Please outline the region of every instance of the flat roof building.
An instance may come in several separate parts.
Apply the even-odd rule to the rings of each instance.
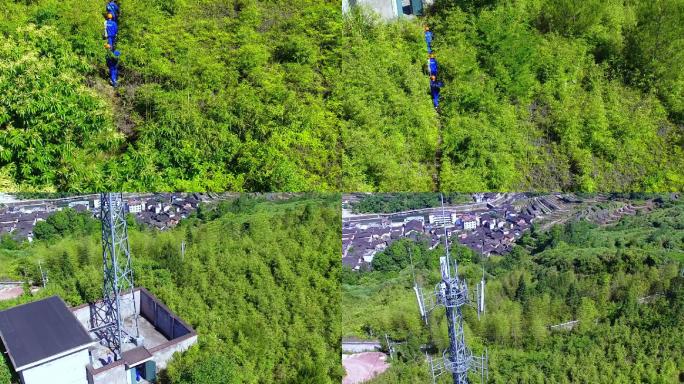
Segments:
[[[132,293],[121,295],[123,323],[129,327],[136,316],[140,335],[137,343],[126,343],[123,347],[121,359],[114,361],[109,357],[114,355],[104,341],[98,339],[93,321],[96,305],[88,304],[70,309],[60,298],[56,296],[16,307],[0,312],[0,337],[13,365],[23,384],[134,384],[139,377],[142,382],[154,382],[158,371],[165,368],[175,352],[183,352],[197,342],[197,335],[193,328],[185,323],[145,288],[138,288]]]
[[[342,10],[344,14],[348,13],[353,6],[363,6],[373,10],[384,19],[388,20],[407,15],[422,15],[424,11],[424,7],[432,4],[435,0],[342,0]]]
[[[88,349],[97,343],[88,333],[63,301],[57,295],[49,298],[11,308],[0,313],[0,338],[14,367],[22,382],[26,384],[41,383],[68,384],[87,383],[85,366],[89,363]]]

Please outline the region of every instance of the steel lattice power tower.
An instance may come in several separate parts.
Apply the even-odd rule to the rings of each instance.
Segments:
[[[140,343],[137,314],[134,297],[134,284],[127,230],[123,193],[102,193],[100,199],[102,234],[104,282],[103,289],[103,301],[96,305],[95,318],[93,331],[101,338],[114,353],[116,361],[121,358],[124,344],[129,342]],[[121,314],[132,314],[132,324],[127,327]]]
[[[447,319],[450,342],[449,348],[443,352],[442,358],[432,359],[428,356],[433,382],[443,373],[450,372],[455,384],[468,384],[468,371],[478,372],[482,383],[486,382],[488,375],[488,356],[486,352],[480,356],[473,356],[471,350],[467,347],[464,336],[462,310],[463,305],[472,305],[477,307],[478,317],[485,312],[484,301],[484,269],[482,279],[478,285],[472,300],[466,281],[458,277],[458,265],[455,259],[452,265],[450,258],[447,231],[445,225],[444,229],[445,247],[445,256],[440,258],[440,262],[442,281],[435,286],[434,296],[424,297],[422,290],[415,282],[414,289],[417,297],[421,315],[427,324],[430,312],[439,305],[445,306]],[[442,197],[442,211],[444,218],[444,206]]]

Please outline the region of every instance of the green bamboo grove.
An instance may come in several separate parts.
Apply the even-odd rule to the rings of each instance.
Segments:
[[[684,344],[682,340],[684,308],[684,202],[666,201],[651,213],[625,217],[613,225],[600,226],[582,220],[554,226],[548,232],[534,229],[521,238],[510,254],[485,258],[465,247],[458,246],[450,252],[459,262],[459,275],[471,282],[480,281],[483,266],[487,275],[487,313],[479,320],[475,309],[464,310],[465,335],[474,354],[489,350],[489,383],[578,383],[677,383],[684,369]],[[443,255],[443,246],[430,250],[428,241],[398,240],[372,260],[372,270],[359,272],[344,268],[342,278],[342,336],[367,338],[388,333],[390,338],[398,342],[396,356],[387,371],[368,383],[428,383],[432,380],[425,358],[425,347],[433,354],[450,345],[443,311],[433,317],[428,328],[421,319],[413,290],[412,260],[417,280],[425,287],[432,287],[440,280],[439,257]],[[574,327],[567,329],[550,326],[578,320]],[[451,378],[444,374],[438,383],[451,383]]]
[[[4,0],[0,2],[0,129],[0,180],[7,190],[74,191],[113,189],[140,190],[335,190],[339,184],[338,123],[326,100],[331,76],[337,66],[342,22],[339,4],[333,1],[272,1],[238,0],[187,1],[183,0],[156,1],[126,0],[122,5],[123,17],[116,48],[122,51],[118,89],[108,87],[102,36],[103,4],[99,1],[54,0],[22,1]]]
[[[684,22],[684,5],[679,0],[639,1],[571,1],[560,0],[468,1],[438,0],[425,16],[386,23],[360,9],[351,12],[344,20],[342,75],[334,94],[344,119],[343,185],[345,190],[400,191],[423,191],[436,188],[432,178],[436,150],[442,150],[439,181],[443,190],[460,192],[489,190],[678,191],[684,184],[683,142],[684,106]],[[423,25],[429,25],[434,35],[433,47],[438,54],[442,89],[439,116],[432,110],[426,76]],[[437,142],[440,125],[443,143]]]
[[[340,383],[343,373],[340,363],[339,243],[340,223],[339,198],[335,195],[299,197],[279,202],[271,202],[246,196],[213,208],[203,207],[173,230],[161,232],[136,223],[129,216],[129,236],[136,285],[148,288],[200,334],[198,345],[175,357],[160,375],[159,383],[178,384],[203,383],[207,384],[270,383]],[[46,288],[10,301],[0,301],[0,310],[57,294],[71,306],[97,301],[102,296],[102,248],[99,222],[88,215],[65,210],[46,220],[33,244],[17,243],[5,235],[0,242],[0,277],[37,282],[38,261],[49,272],[50,280]],[[0,362],[0,383],[10,383],[11,362]],[[181,256],[180,241],[187,243],[185,254]]]

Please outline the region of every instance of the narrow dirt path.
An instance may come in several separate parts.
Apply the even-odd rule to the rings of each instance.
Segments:
[[[440,111],[438,107],[435,107],[435,112],[437,119],[438,138],[433,161],[434,161],[434,172],[432,176],[433,181],[436,191],[441,191],[442,145],[443,147],[442,121]],[[443,85],[440,80],[438,65],[436,58],[437,54],[432,43],[433,42],[432,37],[428,38],[428,34],[432,35],[431,28],[428,32],[429,27],[425,23],[425,38],[428,57],[428,61],[426,69],[426,73],[430,81],[430,92],[432,93],[433,84],[431,78],[434,75],[439,83],[438,87],[442,87]]]
[[[127,138],[131,138],[135,136],[135,123],[130,119],[131,113],[131,108],[126,101],[126,97],[122,97],[119,93],[123,88],[123,92],[127,94],[130,90],[121,86],[117,89],[114,89],[105,79],[96,78],[91,80],[91,86],[96,92],[104,96],[104,97],[109,103],[113,113],[114,121],[118,131],[125,135]]]
[[[438,139],[434,159],[435,172],[433,176],[433,182],[436,187],[437,191],[441,191],[441,177],[442,155],[442,146],[443,142],[442,129],[441,118],[438,111]]]

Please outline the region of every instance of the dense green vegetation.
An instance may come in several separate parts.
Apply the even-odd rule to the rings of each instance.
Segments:
[[[340,354],[340,266],[339,255],[341,224],[338,195],[301,197],[278,203],[262,201],[244,197],[211,210],[204,209],[172,230],[164,232],[134,226],[129,231],[136,285],[146,287],[182,318],[194,327],[199,335],[199,344],[173,360],[163,375],[162,383],[339,383],[341,379]],[[41,260],[49,275],[49,285],[34,296],[28,294],[18,299],[0,303],[2,308],[56,294],[72,305],[93,301],[101,296],[101,247],[99,229],[98,224],[85,235],[57,237],[49,241],[37,241],[18,250],[0,249],[0,275],[39,281],[37,262]],[[8,366],[0,364],[0,382],[7,383]],[[183,259],[180,253],[180,243],[184,239],[188,245]]]
[[[399,193],[385,194],[377,193],[379,194],[364,195],[357,201],[352,204],[352,209],[354,213],[389,213],[440,206],[442,202],[440,194],[432,193]],[[472,195],[466,194],[450,193],[452,194],[444,194],[444,203],[448,205],[472,202]]]
[[[77,213],[74,209],[68,208],[55,213],[48,217],[45,221],[41,221],[36,224],[33,229],[33,233],[36,239],[40,240],[47,239],[52,239],[69,235],[77,236],[83,234],[92,233],[97,223],[92,217],[91,213]]]
[[[44,0],[26,1],[0,0],[0,131],[0,182],[5,190],[243,190],[335,190],[340,184],[339,128],[326,96],[338,64],[339,43],[342,26],[339,2],[330,0],[211,0],[123,1],[118,47],[122,51],[120,89],[112,90],[107,84],[102,35],[104,2],[92,0]]]
[[[373,191],[377,190],[391,192],[409,190],[422,192],[435,189],[433,177],[435,172],[434,157],[438,139],[437,119],[428,96],[425,95],[425,77],[421,71],[421,64],[424,60],[423,49],[415,25],[407,23],[395,23],[379,26],[366,15],[356,12],[344,21],[343,45],[345,49],[340,51],[341,70],[333,85],[332,104],[336,106],[335,112],[342,122],[342,137],[343,191]]]
[[[346,17],[342,72],[343,82],[338,90],[344,125],[344,184],[347,189],[361,188],[386,191],[407,190],[424,191],[433,163],[439,125],[443,139],[440,181],[443,189],[462,191],[503,190],[668,191],[684,186],[684,46],[684,3],[680,0],[634,1],[499,0],[473,1],[438,0],[425,18],[382,23],[357,10]],[[434,45],[445,85],[439,118],[430,105],[427,75],[422,72],[426,56],[421,24],[428,23],[435,33]]]
[[[677,383],[684,373],[684,293],[684,203],[665,202],[650,214],[625,217],[614,225],[602,227],[583,221],[559,225],[546,232],[534,232],[524,237],[509,256],[482,259],[471,251],[459,247],[451,251],[460,261],[459,273],[472,284],[480,280],[483,265],[487,272],[487,313],[479,322],[474,308],[464,311],[466,339],[477,355],[487,348],[490,356],[490,383],[632,383],[636,382]],[[374,271],[358,273],[345,268],[343,272],[342,323],[343,335],[367,337],[387,332],[395,340],[408,342],[398,347],[399,358],[393,361],[389,370],[371,382],[376,383],[427,383],[431,381],[420,345],[433,345],[441,351],[449,344],[444,310],[434,311],[428,328],[420,319],[412,287],[413,281],[408,253],[410,247],[417,278],[427,290],[439,281],[439,258],[444,250],[427,250],[427,244],[418,244],[407,240],[395,243],[373,261]],[[578,325],[572,330],[550,330],[548,326],[565,322],[579,319]]]

